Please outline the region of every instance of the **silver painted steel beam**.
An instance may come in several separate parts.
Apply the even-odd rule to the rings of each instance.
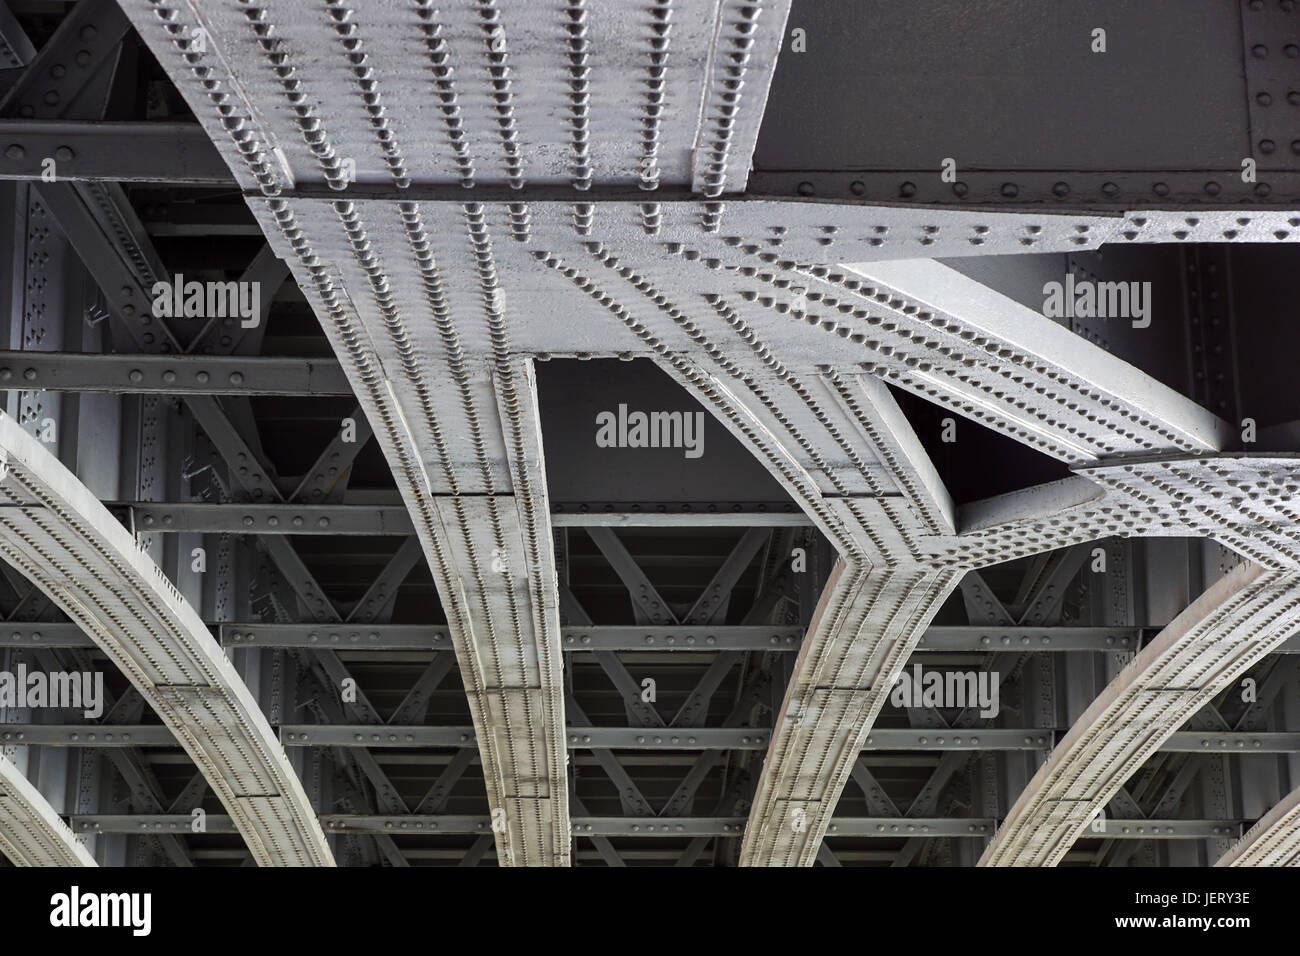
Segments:
[[[14,866],[97,866],[96,862],[44,796],[26,777],[12,761],[0,755],[0,851]]]
[[[163,720],[167,734],[182,745],[237,823],[255,860],[261,865],[329,865],[334,862],[309,801],[260,709],[193,608],[138,547],[131,536],[78,479],[9,416],[0,416],[0,450],[5,476],[0,482],[0,554],[91,636]]]
[[[1300,732],[1248,732],[1180,731],[1171,735],[1159,748],[1164,751],[1223,755],[1229,753],[1240,755],[1266,753],[1281,754],[1300,753]]]
[[[1084,713],[1031,780],[979,861],[986,866],[1055,865],[1139,766],[1205,704],[1300,626],[1300,574],[1268,571],[1247,562],[1219,581],[1165,628],[1103,692]]]
[[[661,184],[681,184],[711,196],[744,189],[790,0],[678,0],[635,7],[574,1],[550,8],[502,1],[376,5],[266,0],[256,5],[217,4],[203,9],[207,50],[191,49],[193,15],[184,4],[167,0],[130,0],[121,5],[186,97],[205,106],[194,112],[245,189],[362,184],[482,186],[561,186],[582,191],[612,184],[650,193]],[[277,144],[275,153],[221,121],[188,67],[214,66],[217,89],[234,91],[240,115],[254,103]],[[407,110],[434,95],[442,101],[438,116],[414,120]],[[221,62],[239,66],[239,83],[228,86]],[[346,110],[365,95],[373,111]],[[302,84],[311,95],[294,98]],[[365,69],[382,63],[380,76]]]
[[[1151,377],[1032,310],[941,263],[926,258],[902,262],[856,264],[844,267],[862,283],[857,293],[885,299],[887,312],[899,317],[895,329],[881,328],[882,342],[898,343],[898,349],[876,365],[876,372],[897,385],[1064,461],[1078,463],[1119,456],[1166,451],[1203,452],[1222,448],[1233,430],[1225,422],[1168,387],[1158,387]],[[937,339],[926,351],[950,345],[955,349],[909,364],[919,334]],[[1015,368],[1010,383],[1004,372]]]

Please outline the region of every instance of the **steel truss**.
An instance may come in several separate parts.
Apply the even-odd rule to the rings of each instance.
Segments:
[[[490,493],[518,491],[526,463],[541,461],[528,368],[507,353],[594,354],[653,357],[762,460],[842,555],[799,654],[758,788],[742,854],[746,863],[812,863],[854,759],[883,701],[883,692],[963,573],[991,556],[1042,551],[1058,516],[1036,498],[1005,527],[967,536],[906,422],[877,378],[895,383],[1070,463],[1133,470],[1117,457],[1160,454],[1128,501],[1110,499],[1077,528],[1076,541],[1147,531],[1152,490],[1169,492],[1162,470],[1184,468],[1183,481],[1233,480],[1234,468],[1257,476],[1256,463],[1200,459],[1221,449],[1228,428],[1211,414],[979,284],[929,260],[880,266],[888,258],[1091,247],[1110,241],[1190,240],[1247,217],[1233,238],[1287,234],[1284,212],[1208,213],[1189,232],[1177,213],[1136,211],[1121,217],[900,210],[861,210],[786,203],[477,201],[421,200],[420,185],[446,174],[416,156],[452,163],[465,186],[477,165],[455,132],[472,106],[454,86],[448,58],[480,55],[504,77],[543,49],[530,16],[504,21],[493,5],[480,10],[486,45],[476,55],[449,45],[460,9],[444,25],[429,8],[391,25],[328,3],[323,21],[352,52],[353,70],[305,69],[306,33],[295,38],[273,3],[226,11],[212,25],[225,60],[198,68],[183,10],[164,3],[132,3],[130,13],[250,192],[250,204],[314,302],[393,464],[448,604],[455,609],[459,593],[444,555],[456,552],[462,569],[483,566],[468,526],[449,539],[430,520],[443,497],[465,515],[450,423],[463,421],[466,434],[501,435],[505,455],[474,451]],[[498,718],[550,757],[528,773],[548,785],[526,796],[556,804],[531,820],[509,808],[529,860],[562,860],[563,818],[555,728],[563,723],[556,685],[559,625],[553,617],[536,631],[539,674],[518,685],[540,687],[545,715]],[[382,102],[400,102],[411,79],[400,73],[382,90],[366,64],[404,29],[424,33],[435,75],[447,95],[451,148],[412,141]],[[495,542],[508,567],[517,548],[532,556],[519,599],[543,622],[552,579],[542,506],[524,491],[522,539],[504,525]],[[299,102],[302,83],[343,104],[360,89],[374,104],[370,125],[378,150],[343,122],[328,131],[309,109],[295,125],[268,107],[249,113],[252,103]],[[1291,516],[1274,496],[1264,495],[1279,536],[1250,546],[1221,513],[1194,520],[1171,507],[1170,523],[1193,523],[1272,568],[1292,565]],[[723,28],[745,27],[730,79],[746,74],[751,49],[778,43],[785,11],[752,4],[722,9]],[[561,169],[529,169],[517,151],[513,92],[499,94],[505,182],[517,189],[565,180]],[[634,167],[637,155],[590,158],[584,137],[574,137],[570,184],[616,183]],[[344,155],[381,187],[367,199],[298,198],[312,181],[337,188]],[[766,76],[745,76],[761,92],[731,98],[721,130],[757,128]],[[522,635],[494,619],[500,599],[479,573],[470,589],[484,598],[479,619],[515,647]],[[470,650],[470,601],[451,630],[474,697],[480,666]],[[669,160],[687,140],[664,128],[653,140],[667,167],[652,185],[689,182]],[[494,807],[520,786],[516,756],[487,776]],[[579,57],[606,40],[578,4],[571,22]],[[247,104],[228,103],[224,63],[245,62]],[[434,389],[424,376],[440,354],[461,394]],[[572,316],[562,329],[529,319],[519,304]],[[574,78],[580,130],[588,124],[585,70]],[[496,371],[479,382],[461,362],[477,353]],[[735,144],[720,133],[712,158],[726,170]],[[1271,646],[1267,641],[1233,656],[1232,674]],[[415,332],[414,317],[426,310],[438,335]],[[702,181],[696,168],[689,184],[715,194],[728,183]],[[273,161],[271,142],[287,144],[287,166]],[[474,710],[482,738],[489,724],[482,701]],[[1004,385],[1008,366],[1019,370],[1014,395]],[[436,449],[431,472],[417,448]],[[540,475],[527,485],[545,498]]]
[[[567,865],[580,836],[609,864],[622,862],[612,837],[682,834],[692,863],[707,840],[742,835],[738,863],[765,865],[837,863],[827,839],[906,835],[905,860],[929,837],[991,837],[981,863],[1056,864],[1109,801],[1137,803],[1123,788],[1153,753],[1294,746],[1264,729],[1178,729],[1297,630],[1300,513],[1291,502],[1297,455],[1232,452],[1234,425],[937,257],[1094,250],[1108,244],[1296,241],[1295,214],[1280,203],[1187,212],[1112,204],[1087,212],[821,203],[786,173],[759,179],[799,200],[744,192],[790,4],[747,0],[657,2],[635,15],[571,1],[559,12],[493,3],[373,9],[324,0],[306,16],[286,0],[220,4],[203,20],[173,0],[125,0],[125,13],[187,101],[271,243],[247,274],[283,278],[282,257],[328,336],[338,363],[252,358],[255,342],[230,341],[209,358],[168,356],[191,345],[138,309],[150,279],[167,275],[133,233],[130,205],[96,176],[133,176],[111,152],[40,191],[101,287],[111,326],[138,351],[98,363],[5,355],[0,364],[31,388],[179,394],[234,479],[219,503],[124,501],[123,516],[144,535],[255,533],[305,620],[214,621],[225,647],[311,651],[316,682],[325,690],[351,677],[341,649],[440,653],[387,721],[369,701],[316,703],[318,724],[276,719],[285,746],[340,748],[342,768],[380,812],[323,815],[328,833],[375,833],[389,863],[406,863],[391,828],[473,834],[472,861],[494,840],[502,864]],[[562,357],[652,359],[776,479],[800,513],[766,518],[563,512],[549,501],[535,361]],[[79,535],[139,573],[138,599],[153,609],[166,590],[169,648],[183,647],[192,671],[159,674],[50,582],[42,585],[120,666],[180,738],[232,815],[210,821],[241,832],[258,862],[330,862],[323,832],[265,717],[195,612],[140,563],[129,536],[81,485],[57,481],[67,528],[27,502],[4,521],[13,533]],[[914,714],[911,729],[876,726],[891,685],[915,652],[1054,649],[1139,651],[1058,742],[1053,724],[1007,728]],[[1212,538],[1245,559],[1153,639],[1127,625],[1048,631],[1086,543],[1152,535]],[[360,451],[333,442],[300,485],[286,489],[251,439],[245,408],[211,396],[348,395],[350,386],[394,474],[403,506],[342,503],[332,480]],[[1074,478],[957,508],[889,385],[1063,462]],[[672,610],[610,527],[747,528],[696,606]],[[349,611],[327,596],[287,535],[406,535],[375,587]],[[1011,811],[947,818],[935,808],[967,752],[1052,750]],[[597,626],[565,586],[569,529],[582,528],[631,594],[635,626]],[[800,601],[803,619],[778,626],[774,531],[821,535],[839,557],[817,601]],[[673,718],[642,704],[624,656],[650,648],[715,654]],[[861,754],[894,747],[944,754],[917,801],[904,815],[882,794]],[[412,814],[370,749],[452,748],[446,771]],[[386,624],[384,608],[420,554],[431,569],[448,623],[433,628]],[[1046,555],[1040,594],[1016,617],[982,593],[976,568]],[[614,751],[692,751],[687,776],[657,811]],[[1242,820],[1150,820],[1138,810],[1111,820],[1107,839],[1227,839]],[[1294,794],[1258,823],[1222,862],[1294,860]],[[52,725],[3,730],[43,744],[128,748],[169,735],[125,720],[111,731]],[[574,690],[574,660],[600,668],[626,708],[629,727],[591,726]],[[44,123],[14,135],[108,138],[110,131],[69,128],[34,68],[7,95]],[[88,55],[98,65],[128,28],[113,5],[83,2],[33,64],[47,64],[89,18],[107,28]],[[78,833],[176,832],[184,817],[155,812],[74,815]],[[454,650],[472,724],[419,724],[425,701],[450,670]],[[586,812],[571,752],[590,753],[620,793],[621,817]],[[482,768],[489,814],[446,814],[438,806],[475,759]],[[725,625],[725,602],[761,552],[756,604],[743,625]],[[933,623],[960,586],[962,600],[994,609],[960,628]],[[221,765],[216,727],[266,760],[253,769]],[[209,153],[197,148],[172,182],[220,182]],[[714,815],[693,816],[692,804],[726,757]],[[722,683],[736,680],[737,701],[721,727],[707,720]],[[870,815],[835,815],[850,779],[864,792]],[[437,92],[441,126],[415,123],[406,107]],[[14,426],[11,456],[50,457]],[[989,663],[1009,680],[1025,680],[1020,653]],[[16,565],[40,584],[50,570],[6,546]],[[30,477],[48,497],[57,463],[42,460]],[[183,721],[179,704],[203,698],[211,720]],[[865,176],[849,194],[874,198],[879,177]],[[246,791],[234,785],[251,773],[272,776]],[[414,37],[428,54],[417,62],[402,44]],[[261,818],[238,801],[272,800]],[[14,624],[34,646],[36,621]]]

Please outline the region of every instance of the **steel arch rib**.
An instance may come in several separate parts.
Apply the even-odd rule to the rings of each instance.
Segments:
[[[770,469],[840,552],[805,634],[772,734],[742,843],[741,865],[812,865],[860,749],[887,697],[893,675],[899,672],[965,569],[919,560],[909,545],[929,532],[951,531],[952,505],[932,466],[886,389],[871,378],[788,367],[776,360],[779,375],[759,374],[739,346],[774,355],[750,328],[733,326],[734,338],[722,334],[690,359],[677,355],[660,363]],[[836,468],[830,449],[849,459],[853,467]],[[710,375],[694,363],[708,358],[719,369]]]
[[[44,796],[9,759],[0,755],[0,852],[17,866],[96,866],[96,862]]]
[[[0,482],[0,555],[30,580],[87,633],[137,689],[177,738],[228,811],[258,865],[333,865],[333,859],[318,820],[270,725],[197,613],[135,543],[131,535],[69,470],[7,415],[0,415],[0,452],[4,459],[4,478]]]
[[[1288,793],[1253,826],[1221,857],[1216,861],[1215,866],[1300,866],[1300,786]]]
[[[314,209],[312,234],[334,261],[344,265],[341,283],[322,275],[290,204],[270,199],[260,212],[274,241],[288,239],[286,255],[343,364],[391,466],[439,590],[475,726],[490,808],[504,814],[504,826],[494,827],[499,858],[504,865],[568,865],[570,857],[558,596],[535,381],[530,360],[511,357],[505,299],[499,295],[490,224],[473,203],[460,210],[458,263],[479,304],[451,312],[449,293],[418,203],[368,207],[345,201]],[[370,215],[382,215],[385,229],[376,229]],[[318,221],[326,211],[334,223]]]
[[[981,866],[1051,866],[1057,864],[1106,803],[1149,756],[1201,707],[1300,627],[1300,575],[1243,564],[1215,584],[1172,621],[1111,683],[1076,722],[1026,787],[980,859]]]

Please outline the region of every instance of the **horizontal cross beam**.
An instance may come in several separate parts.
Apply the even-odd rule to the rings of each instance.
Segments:
[[[214,145],[197,123],[0,119],[0,180],[45,181],[109,181],[179,185],[235,185],[235,179]]]
[[[917,647],[917,651],[1024,652],[1056,652],[1081,651],[1117,652],[1138,650],[1142,631],[1138,628],[1071,626],[1018,626],[996,627],[969,625],[930,625]]]
[[[552,527],[635,527],[658,528],[687,527],[810,527],[813,521],[801,512],[766,512],[749,510],[721,512],[697,511],[671,513],[617,512],[552,512]]]
[[[75,353],[22,351],[0,351],[0,387],[37,391],[68,392],[107,392],[117,394],[173,394],[310,396],[350,396],[352,392],[340,364],[332,358],[237,356],[196,356]]]
[[[765,750],[771,734],[767,728],[659,728],[583,727],[569,729],[565,739],[569,750],[611,749],[700,751],[707,750]],[[394,749],[436,747],[462,747],[475,742],[473,726],[298,724],[278,727],[281,743],[288,748],[317,746]],[[176,743],[165,727],[152,725],[44,724],[4,724],[0,726],[0,744],[89,747],[171,746]],[[1055,741],[1053,730],[989,729],[972,734],[896,729],[874,731],[863,750],[1049,750]],[[1300,752],[1300,733],[1294,741],[1294,749]],[[1269,737],[1258,734],[1243,737]]]
[[[583,727],[568,729],[567,744],[570,750],[618,749],[641,750],[764,750],[771,734],[767,728],[659,728]],[[316,746],[382,748],[459,747],[472,743],[475,737],[472,726],[302,724],[279,726],[281,743],[290,747]],[[890,728],[873,730],[864,743],[863,751],[993,751],[1039,751],[1053,748],[1058,731],[1039,728],[999,728],[965,731]],[[41,724],[0,724],[0,744],[95,747],[174,746],[175,738],[167,728],[157,725]],[[1175,733],[1160,749],[1166,752],[1201,753],[1300,753],[1300,732],[1212,732],[1188,731]]]
[[[704,627],[674,626],[595,625],[562,628],[563,651],[678,652],[686,653],[736,651],[798,652],[804,631],[792,627],[737,625]],[[228,647],[310,648],[325,647],[353,650],[445,650],[451,647],[445,627],[421,624],[284,624],[253,622],[210,622],[221,644]],[[977,627],[934,625],[925,632],[918,652],[1056,652],[1079,651],[1110,652],[1134,650],[1139,628],[1054,627],[989,629]],[[0,622],[0,646],[89,647],[94,645],[77,625],[67,622]],[[1300,635],[1285,642],[1275,653],[1300,655]],[[233,505],[243,516],[246,508],[265,518],[259,507]],[[310,528],[292,533],[328,533],[328,529]],[[1027,646],[1020,639],[1031,631],[1034,635]],[[306,517],[308,509],[285,509]],[[981,641],[987,635],[994,639],[987,645]]]
[[[355,505],[249,504],[110,502],[106,505],[136,531],[172,533],[192,532],[205,533],[239,533],[265,535],[303,535],[307,534],[408,536],[414,533],[408,512],[403,506]]]
[[[562,628],[562,651],[578,653],[588,651],[668,651],[701,652],[735,650],[796,652],[803,637],[801,628],[737,625],[733,626],[691,627],[583,626]],[[335,647],[353,650],[440,650],[450,648],[450,639],[445,629],[423,625],[384,624],[355,626],[339,625],[331,627],[317,624],[258,624],[223,623],[219,625],[219,639],[223,645],[237,647]],[[0,647],[5,643],[4,632],[0,629]]]
[[[746,817],[637,817],[573,816],[572,834],[585,837],[721,837],[740,836]],[[827,834],[836,838],[977,838],[990,836],[998,824],[994,818],[932,817],[834,817]],[[327,832],[362,834],[415,834],[458,835],[491,832],[491,817],[480,815],[398,815],[322,814],[320,819]],[[229,816],[207,813],[198,832],[196,818],[189,814],[81,814],[70,817],[72,829],[78,833],[137,835],[165,833],[235,833]],[[1243,820],[1182,819],[1173,820],[1107,819],[1103,836],[1108,839],[1137,840],[1213,839],[1240,835]]]
[[[411,535],[414,529],[404,507],[349,504],[307,506],[283,505],[214,504],[182,502],[109,502],[110,509],[128,509],[134,513],[135,527],[154,532],[172,533],[187,532],[271,534],[324,534]],[[799,526],[809,523],[802,515],[767,514],[758,512],[714,514],[696,512],[654,515],[625,512],[593,515],[552,513],[552,527],[598,527],[611,525],[646,527],[746,527]]]

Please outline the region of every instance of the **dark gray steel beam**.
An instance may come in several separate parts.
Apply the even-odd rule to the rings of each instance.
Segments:
[[[763,750],[771,733],[763,728],[670,728],[570,727],[566,736],[569,750],[619,749],[640,750]],[[473,741],[474,729],[469,726],[400,726],[377,724],[299,724],[278,727],[282,743],[288,747],[314,746],[380,748],[460,747]],[[966,732],[902,729],[874,729],[867,739],[863,751],[967,751],[1012,750],[1039,751],[1053,747],[1056,732],[1035,728],[997,728]],[[44,724],[40,725],[0,724],[0,743],[57,746],[105,747],[128,746],[174,746],[174,737],[166,727],[151,725]],[[1167,752],[1282,754],[1300,753],[1300,732],[1177,732],[1160,748]]]
[[[1088,651],[1105,652],[1137,650],[1142,632],[1136,628],[1076,626],[1027,626],[933,625],[925,631],[917,651],[1006,652],[1010,653]]]
[[[666,528],[681,527],[812,527],[812,521],[802,513],[743,511],[714,512],[698,511],[675,513],[653,513],[628,511],[574,512],[552,512],[552,527],[566,527],[597,528],[624,527]]]
[[[446,629],[427,625],[363,624],[308,624],[221,623],[218,640],[226,647],[315,648],[332,648],[342,650],[451,650],[453,645]],[[3,641],[4,631],[0,628],[0,645]]]
[[[137,530],[169,533],[192,532],[215,533],[242,533],[274,536],[316,534],[341,535],[412,535],[413,527],[405,508],[397,506],[265,504],[231,503],[108,503],[109,510],[128,509],[132,526]]]
[[[52,169],[58,181],[107,181],[180,185],[235,185],[234,177],[207,135],[197,124],[161,122],[108,122],[60,120],[0,119],[0,180],[49,181],[47,171]]]
[[[1216,732],[1200,731],[1180,731],[1174,733],[1160,749],[1172,752],[1219,754],[1239,753],[1265,754],[1293,754],[1300,750],[1300,732],[1251,732],[1229,731]]]
[[[36,50],[9,7],[8,3],[0,3],[0,69],[9,71],[21,69],[36,56]]]
[[[571,820],[575,837],[733,837],[743,831],[746,817],[622,817],[575,815]],[[987,836],[998,824],[993,818],[932,817],[916,818],[866,817],[834,817],[827,836],[839,838],[963,838]],[[435,814],[395,815],[322,814],[321,821],[327,831],[341,833],[454,835],[490,832],[491,822],[488,816]],[[1108,820],[1108,838],[1130,840],[1153,839],[1196,839],[1240,835],[1242,820]],[[74,832],[103,834],[190,833],[193,820],[188,814],[77,814],[70,818]],[[206,821],[206,833],[234,833],[234,828],[227,816],[208,814]]]
[[[89,102],[102,94],[94,82],[96,74],[116,57],[122,40],[130,30],[130,23],[115,0],[86,0],[77,4],[59,24],[53,35],[25,65],[25,70],[0,101],[0,116],[29,120],[52,119],[66,115],[88,113],[99,116],[99,103]],[[14,20],[8,24],[8,32],[19,33],[22,29]],[[24,36],[20,43],[24,54],[33,48]],[[10,49],[18,53],[17,45],[10,41]]]
[[[133,507],[140,522],[153,532],[240,532],[266,534],[335,534],[408,535],[413,533],[413,527],[400,506],[341,505],[218,505],[186,502],[166,503],[141,503],[117,502],[108,506]],[[755,514],[706,515],[702,514],[662,515],[646,525],[640,525],[645,516],[626,513],[620,515],[600,515],[601,520],[628,517],[630,525],[654,527],[727,527],[772,526],[773,517]],[[583,524],[586,517],[555,515],[555,526],[602,527]],[[292,524],[296,515],[305,517],[303,524]],[[780,516],[779,524],[796,525]],[[146,524],[149,517],[155,519],[152,525]]]
[[[574,654],[589,651],[703,652],[736,651],[797,652],[803,635],[800,628],[735,625],[706,628],[678,627],[591,626],[563,627],[563,650]],[[419,624],[373,624],[352,622],[329,625],[308,623],[212,622],[222,645],[232,647],[314,648],[327,647],[351,650],[443,650],[451,648],[445,628]],[[935,625],[928,630],[919,651],[940,652],[1109,652],[1132,649],[1136,628],[1055,627],[997,629]],[[75,624],[23,621],[0,622],[0,646],[88,647],[93,645]],[[979,639],[981,635],[1007,636],[1034,631],[1031,645],[986,646]],[[1274,653],[1288,655],[1300,654],[1300,635],[1290,639]],[[1045,636],[1051,644],[1040,643]]]
[[[334,358],[304,358],[233,356],[201,356],[104,354],[22,351],[0,351],[0,388],[19,388],[29,391],[80,392],[107,392],[117,394],[189,394],[208,395],[347,396],[353,394],[339,363]]]
[[[68,725],[46,724],[1,724],[0,729],[0,743],[7,745],[29,745],[83,747],[140,747],[144,746],[165,747],[179,746],[174,733],[164,725],[129,725],[74,724]]]
[[[347,418],[353,423],[355,432],[345,440],[342,428],[337,432],[327,446],[319,455],[300,483],[288,497],[289,501],[301,501],[319,503],[339,500],[346,489],[351,472],[351,466],[356,457],[373,436],[373,429],[362,408],[358,406]]]

